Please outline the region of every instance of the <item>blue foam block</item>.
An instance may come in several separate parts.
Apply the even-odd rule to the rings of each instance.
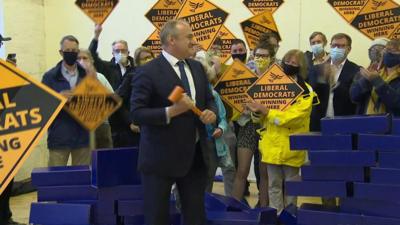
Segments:
[[[91,185],[91,172],[89,166],[67,166],[65,167],[56,167],[38,168],[34,168],[31,174],[32,183],[35,187],[44,186],[55,186],[78,185]]]
[[[384,134],[388,133],[391,129],[391,119],[389,115],[380,115],[376,116],[348,116],[329,118],[325,118],[321,119],[321,130],[323,135],[342,134],[352,134],[365,133],[380,134]]]
[[[378,164],[380,168],[396,168],[400,169],[400,153],[394,152],[379,152],[378,160]]]
[[[297,225],[297,208],[295,205],[291,204],[283,210],[279,216],[279,220],[280,224],[289,225]]]
[[[141,215],[137,216],[126,216],[122,219],[124,224],[127,225],[144,225],[145,223],[144,215]],[[181,214],[177,213],[172,213],[174,214],[170,214],[170,223],[173,225],[181,225]]]
[[[92,207],[92,215],[103,214],[116,214],[117,212],[117,206],[116,201],[112,200],[102,200],[104,201],[96,200],[77,200],[73,201],[58,201],[58,203],[69,204],[90,204]]]
[[[382,184],[395,184],[400,185],[400,169],[396,169],[378,168],[371,168],[371,172],[370,179],[371,183]]]
[[[360,183],[356,183],[358,182],[354,183],[354,198],[360,199],[377,200],[400,203],[400,185],[390,185],[382,184]]]
[[[250,210],[250,207],[247,205],[231,197],[229,197],[213,193],[206,193],[205,196],[205,206],[208,211],[243,211]]]
[[[400,219],[394,218],[380,217],[364,216],[364,221],[363,225],[395,225],[400,224]]]
[[[360,166],[365,167],[372,166],[376,166],[376,156],[375,152],[371,151],[313,151],[309,153],[309,160],[311,161],[311,165],[316,166]]]
[[[277,214],[277,210],[274,208],[268,207],[264,207],[262,208],[257,208],[251,209],[248,211],[246,211],[250,214],[252,214],[258,216],[259,220],[259,224],[268,225],[276,225],[278,222]]]
[[[392,131],[391,133],[395,135],[400,135],[400,119],[396,118],[393,118],[392,121]]]
[[[143,201],[144,200],[118,200],[118,215],[121,216],[137,216],[142,215],[144,214]],[[175,201],[171,201],[170,204],[170,212],[171,214],[178,213],[177,209],[176,208],[176,203]]]
[[[140,175],[137,170],[138,150],[137,148],[120,148],[116,149],[108,149],[96,150],[92,152],[92,184],[98,187],[110,187],[120,185],[136,185],[140,184]]]
[[[99,188],[98,193],[98,199],[102,201],[107,200],[139,200],[143,199],[143,186],[141,185],[121,185],[119,186],[103,188]]]
[[[304,204],[298,209],[297,220],[298,224],[301,225],[345,225],[343,224],[350,225],[363,225],[363,216],[361,215],[338,212],[340,211],[337,209],[325,209],[323,206],[314,204]]]
[[[398,135],[382,135],[364,134],[360,134],[358,137],[358,149],[361,150],[370,150],[389,151],[400,151],[400,136]]]
[[[346,182],[340,181],[333,181],[329,182],[325,181],[286,181],[285,186],[286,194],[290,196],[311,196],[334,197],[347,197],[347,191]]]
[[[369,216],[374,216],[389,217],[400,218],[400,204],[391,202],[383,201],[371,200],[351,198],[343,198],[340,202],[340,210],[343,212],[361,214]]]
[[[207,214],[207,220],[209,225],[232,225],[230,224],[237,225],[258,225],[260,221],[259,220],[258,215],[254,214],[250,214],[245,212],[239,212],[217,211],[208,211]]]
[[[291,150],[310,150],[308,151],[317,150],[352,150],[353,146],[352,145],[352,135],[323,135],[320,133],[304,133],[302,134],[298,134],[290,135],[290,144]]]
[[[63,225],[67,224],[72,225],[87,225],[91,224],[90,217],[91,209],[91,205],[81,204],[70,204],[48,203],[32,203],[31,206],[29,223],[34,224],[40,224]]]
[[[75,186],[52,186],[40,187],[39,186],[37,195],[38,197],[38,201],[57,201],[80,200],[97,200],[98,196],[98,190],[96,187],[89,185],[79,185]]]
[[[117,215],[113,214],[98,214],[93,217],[93,222],[94,224],[103,225],[115,225],[120,224],[120,219]]]
[[[306,165],[301,167],[301,173],[303,181],[353,181],[364,182],[364,167],[358,166],[359,167],[353,166],[316,166]]]

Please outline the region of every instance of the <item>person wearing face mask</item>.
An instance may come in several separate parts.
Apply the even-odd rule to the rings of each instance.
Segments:
[[[358,104],[362,110],[360,112],[368,115],[390,113],[396,117],[400,116],[400,39],[396,39],[388,42],[383,52],[383,57],[379,66],[375,68],[372,64],[368,69],[361,68],[360,75],[358,80],[354,82],[351,88],[351,99]]]
[[[327,44],[327,40],[326,36],[322,32],[316,31],[311,34],[309,38],[310,48],[311,46],[311,52],[306,50],[305,55],[309,70],[312,66],[317,65],[326,62],[329,58],[329,53],[325,51],[325,48]]]
[[[272,46],[273,46],[275,54],[272,59],[274,61],[278,63],[281,63],[281,60],[276,58],[276,54],[278,51],[280,46],[281,38],[275,33],[271,32],[267,32],[262,34],[261,34],[259,39],[259,43],[264,43],[264,42]]]
[[[300,167],[304,164],[306,159],[304,151],[290,151],[289,136],[292,134],[308,132],[309,130],[310,116],[314,99],[317,98],[317,94],[313,91],[312,87],[306,83],[304,79],[307,73],[307,66],[304,53],[299,50],[291,50],[284,55],[282,66],[285,73],[296,81],[304,90],[300,97],[284,111],[269,109],[265,106],[254,101],[247,104],[252,116],[253,121],[261,123],[262,128],[259,130],[260,136],[259,148],[261,153],[261,165],[267,167],[268,171],[268,187],[270,207],[276,208],[279,214],[287,205],[292,204],[296,205],[296,196],[285,196],[283,189],[283,182],[295,179],[299,176]]]
[[[57,116],[49,128],[48,133],[47,145],[49,150],[49,155],[48,166],[66,166],[70,155],[72,158],[72,165],[90,165],[91,153],[89,147],[89,132],[71,117],[66,111],[62,110]],[[79,42],[74,36],[69,35],[62,38],[59,52],[63,59],[58,64],[43,75],[42,82],[50,88],[61,94],[67,98],[71,98],[72,90],[87,74],[85,70],[77,61],[79,50]]]
[[[383,51],[385,47],[389,40],[390,39],[384,38],[377,38],[372,42],[370,47],[368,50],[368,55],[370,60],[370,64],[369,67],[372,67],[370,66],[377,68],[378,66],[381,62],[383,54]]]

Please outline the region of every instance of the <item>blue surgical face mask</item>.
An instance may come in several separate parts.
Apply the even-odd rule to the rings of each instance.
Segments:
[[[315,55],[320,55],[324,50],[323,44],[321,43],[312,45],[311,46],[312,51],[315,57]]]
[[[330,56],[333,62],[338,62],[344,59],[345,59],[346,50],[342,48],[334,47],[336,48],[331,49]]]
[[[383,55],[383,63],[386,67],[391,68],[396,66],[400,64],[400,54],[396,54],[387,52]]]

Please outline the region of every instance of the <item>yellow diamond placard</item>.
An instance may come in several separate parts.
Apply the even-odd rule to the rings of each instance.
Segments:
[[[175,18],[182,4],[179,0],[159,0],[145,15],[148,20],[159,30],[161,30],[161,29],[166,22]]]
[[[280,66],[276,64],[274,64],[248,89],[247,93],[251,99],[264,105],[269,109],[274,109],[282,111],[292,104],[304,91],[302,87],[297,84],[297,82],[285,74]]]
[[[225,25],[223,25],[220,30],[217,36],[218,37],[222,40],[222,46],[220,58],[221,58],[221,62],[224,63],[230,59],[231,55],[231,49],[232,41],[237,38],[235,36]]]
[[[271,12],[272,13],[273,13],[285,2],[282,0],[243,0],[243,4],[255,15],[259,14],[267,10]]]
[[[228,104],[235,109],[240,112],[244,112],[244,104],[248,102],[250,99],[246,93],[248,88],[256,81],[258,77],[244,64],[238,60],[234,60],[233,64],[228,68],[218,81],[215,86],[215,90],[219,93],[222,99]]]
[[[157,56],[161,53],[162,49],[161,43],[159,35],[160,31],[159,30],[156,30],[143,42],[142,46],[149,48],[153,53],[156,57]]]
[[[116,6],[118,4],[119,0],[76,0],[75,4],[89,17],[96,23],[94,24],[103,24],[104,22],[111,13]]]
[[[280,37],[279,32],[274,19],[271,12],[267,11],[265,11],[262,13],[254,16],[246,20],[241,23],[241,27],[245,37],[247,43],[250,49],[254,49],[258,43],[260,35],[264,33],[271,32],[276,33],[278,37]]]
[[[396,32],[400,25],[400,8],[398,4],[393,1],[389,0],[370,0],[361,11],[354,19],[351,23],[351,25],[360,31],[365,35],[371,39],[374,39],[380,37],[392,37]]]
[[[205,0],[186,0],[183,4],[177,16],[178,19],[183,19],[189,23],[190,25],[196,40],[202,47],[203,49],[208,50],[211,45],[214,41],[217,36],[219,31],[226,20],[228,16],[228,13],[220,8],[209,1]]]
[[[328,0],[328,2],[335,10],[340,15],[348,22],[350,23],[359,13],[369,0],[358,0],[354,1],[342,0]]]
[[[7,62],[0,60],[0,194],[1,194],[29,156],[45,132],[61,110],[65,103],[66,99],[54,91],[43,84],[33,79],[27,74]]]
[[[91,76],[87,76],[79,83],[73,91],[73,95],[66,104],[64,108],[72,117],[84,127],[89,130],[92,131],[102,124],[106,119],[120,107],[122,103],[122,99],[118,96],[114,94],[99,82],[96,77]]]

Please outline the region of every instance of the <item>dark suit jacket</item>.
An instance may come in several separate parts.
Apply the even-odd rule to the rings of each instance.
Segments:
[[[196,129],[199,133],[201,146],[205,148],[206,138],[205,126],[193,112],[189,111],[176,117],[172,118],[168,125],[167,122],[165,107],[172,105],[167,98],[175,86],[179,85],[183,87],[181,81],[165,57],[161,54],[160,56],[138,69],[133,77],[132,83],[131,112],[134,123],[140,125],[141,129],[141,135],[138,168],[144,173],[154,173],[162,176],[177,177],[181,177],[186,175],[192,165],[195,151]],[[213,111],[217,114],[217,109],[213,97],[209,88],[205,72],[202,66],[199,62],[190,59],[186,61],[190,68],[194,81],[196,92],[196,105],[201,110],[209,109]]]
[[[355,75],[359,72],[360,67],[351,61],[347,60],[343,66],[341,73],[338,79],[339,85],[334,91],[333,103],[334,113],[335,116],[339,116],[352,115],[356,114],[356,105],[351,101],[350,94],[350,88],[354,79]],[[319,105],[314,106],[311,114],[310,129],[312,131],[320,131],[320,119],[325,117],[327,110],[329,98],[330,90],[329,84],[326,82],[320,82],[324,79],[321,79],[323,68],[326,64],[330,64],[330,59],[326,63],[319,65],[313,67],[310,71],[308,79],[309,79],[309,83],[318,95],[320,101]]]

